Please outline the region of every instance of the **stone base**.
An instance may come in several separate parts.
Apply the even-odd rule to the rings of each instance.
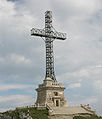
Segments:
[[[37,100],[35,104],[36,105],[36,109],[48,109],[49,111],[49,119],[73,119],[74,116],[84,116],[86,117],[92,115],[96,115],[96,112],[91,110],[91,107],[90,109],[89,105],[86,107],[81,105],[79,106],[74,106],[72,107],[67,105],[67,102],[65,98],[64,93],[65,88],[62,84],[62,83],[55,82],[50,78],[46,78],[43,82],[43,84],[40,84],[36,90],[37,92]]]
[[[67,106],[67,102],[65,98],[64,93],[65,87],[61,84],[63,83],[53,82],[54,81],[50,78],[46,78],[43,83],[44,84],[40,84],[38,88],[36,89],[37,93],[37,100],[35,104],[39,107],[40,106],[46,106],[47,105],[51,107],[63,107]]]

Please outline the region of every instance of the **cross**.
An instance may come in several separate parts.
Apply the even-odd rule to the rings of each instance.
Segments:
[[[36,36],[45,37],[45,41],[44,39],[46,46],[46,74],[45,78],[50,77],[55,83],[56,81],[56,79],[54,71],[54,62],[53,47],[53,42],[55,39],[64,40],[66,39],[66,34],[64,33],[62,33],[55,31],[52,25],[52,12],[50,11],[46,11],[45,14],[45,28],[43,29],[32,28],[31,31],[31,35]]]

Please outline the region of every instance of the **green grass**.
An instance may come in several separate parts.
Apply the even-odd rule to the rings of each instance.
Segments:
[[[37,110],[33,108],[29,108],[29,113],[32,118],[37,119],[48,119],[48,111],[46,110]],[[28,111],[27,107],[26,109],[23,109],[23,112],[27,113]]]
[[[29,115],[34,119],[48,119],[48,110],[37,110],[33,108],[25,108],[21,109],[17,109],[13,111],[9,112],[8,111],[1,114],[4,114],[13,118],[14,117],[17,119],[19,119],[19,113],[23,113],[22,112],[26,114],[27,116],[28,112],[29,109]],[[1,117],[0,119],[2,119]]]
[[[37,110],[33,108],[24,108],[22,109],[17,109],[13,111],[11,111],[7,112],[9,111],[1,113],[1,114],[5,114],[4,115],[12,117],[12,119],[13,119],[14,116],[16,118],[14,119],[19,119],[19,114],[23,112],[23,114],[24,112],[26,116],[28,113],[28,109],[29,111],[29,115],[34,119],[48,119],[48,110]],[[88,118],[85,117],[77,116],[72,119],[102,119],[102,117],[95,116],[87,117]],[[4,119],[2,118],[0,117],[0,119]]]

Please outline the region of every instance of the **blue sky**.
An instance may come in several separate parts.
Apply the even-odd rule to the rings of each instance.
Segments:
[[[53,24],[54,28],[58,31],[67,33],[67,41],[54,41],[55,71],[58,82],[62,82],[66,86],[65,95],[67,100],[70,105],[91,104],[92,109],[96,109],[99,115],[102,115],[102,54],[102,0],[76,0],[78,1],[72,0],[34,0],[0,0],[0,111],[5,111],[9,109],[14,109],[15,107],[34,104],[36,97],[36,93],[35,88],[37,88],[38,84],[42,82],[45,76],[45,45],[42,39],[37,37],[31,37],[30,33],[31,27],[40,28],[44,28],[44,12],[47,10],[51,10],[53,13]]]

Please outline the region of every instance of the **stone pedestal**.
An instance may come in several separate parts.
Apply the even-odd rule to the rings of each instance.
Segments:
[[[37,98],[36,105],[39,106],[46,106],[47,105],[51,107],[66,107],[67,106],[67,102],[65,98],[64,93],[65,87],[61,84],[63,83],[53,82],[54,81],[50,78],[46,78],[43,82],[43,84],[40,84],[36,90],[37,92]]]

